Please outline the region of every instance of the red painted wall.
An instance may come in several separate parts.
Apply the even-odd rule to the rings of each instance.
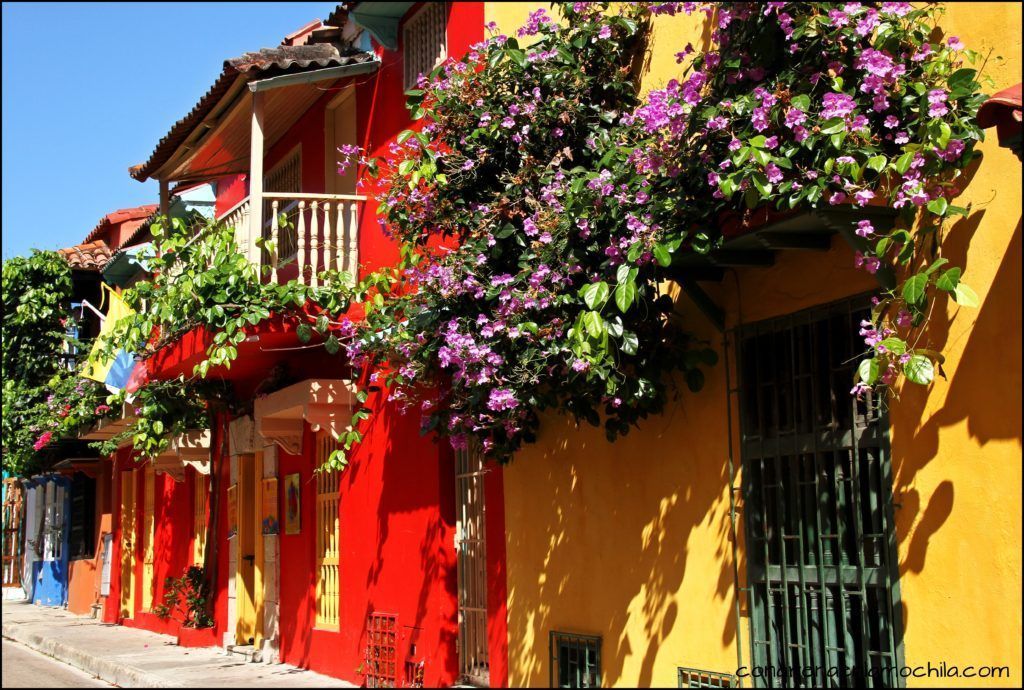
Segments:
[[[364,680],[356,671],[364,661],[366,617],[374,612],[398,614],[399,662],[423,660],[427,687],[450,684],[457,678],[456,559],[454,549],[454,476],[451,452],[419,435],[416,415],[399,415],[392,404],[385,404],[374,416],[365,438],[341,476],[339,513],[341,593],[340,632],[314,630],[315,554],[315,480],[313,476],[315,435],[306,426],[302,457],[279,453],[279,476],[282,486],[286,475],[299,472],[301,487],[301,534],[287,535],[280,534],[281,660],[360,683]]]

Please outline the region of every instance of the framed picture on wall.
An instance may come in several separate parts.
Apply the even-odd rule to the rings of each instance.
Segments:
[[[300,533],[301,525],[301,506],[300,473],[285,475],[284,489],[285,515],[285,524],[284,531],[285,535],[296,535]]]

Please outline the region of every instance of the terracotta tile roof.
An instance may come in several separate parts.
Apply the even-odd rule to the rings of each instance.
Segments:
[[[99,271],[103,269],[111,257],[111,252],[106,243],[101,240],[95,240],[57,251],[68,261],[72,269]]]
[[[993,95],[981,105],[977,114],[978,125],[986,129],[998,123],[1000,112],[1010,111],[1013,119],[1020,123],[1022,116],[1022,84],[1018,83]]]
[[[129,224],[130,232],[134,230],[148,218],[158,209],[158,205],[152,204],[132,208],[120,209],[104,216],[87,236],[82,243],[89,243],[97,239],[98,235],[113,225]]]
[[[337,29],[318,20],[290,34],[281,45],[252,52],[225,61],[220,75],[187,115],[176,122],[158,144],[146,162],[129,168],[129,174],[137,180],[144,181],[169,159],[197,125],[202,122],[228,92],[240,77],[247,82],[260,78],[369,61],[375,54],[361,51],[341,41]]]

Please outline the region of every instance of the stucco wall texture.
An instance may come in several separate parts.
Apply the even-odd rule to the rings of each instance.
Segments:
[[[561,630],[602,635],[603,686],[675,685],[678,665],[733,673],[738,665],[737,648],[749,664],[749,623],[743,616],[737,631],[729,502],[727,398],[724,360],[708,372],[705,389],[696,395],[684,389],[661,417],[653,418],[613,445],[599,431],[559,417],[547,418],[538,442],[524,450],[504,472],[508,591],[509,685],[547,685],[549,669],[548,631]],[[926,340],[946,355],[945,376],[926,388],[906,384],[890,402],[895,511],[906,664],[1010,666],[1009,679],[939,678],[909,679],[908,686],[1021,685],[1021,163],[999,145],[993,133],[980,147],[983,154],[957,203],[973,211],[948,227],[942,254],[964,269],[964,280],[983,298],[979,309],[963,309],[941,298]],[[728,327],[781,315],[877,288],[869,276],[853,267],[852,250],[837,236],[828,252],[782,252],[771,268],[739,269],[708,293],[726,310]],[[985,69],[998,90],[1021,81],[1021,5],[1013,3],[951,3],[942,22],[943,30],[983,54],[994,49]],[[699,49],[709,40],[699,17],[659,17],[654,21],[653,50],[643,86],[658,87],[680,72],[673,55],[689,42]],[[486,3],[486,18],[510,35],[540,3]],[[677,307],[694,330],[722,355],[722,338],[685,296],[677,296]],[[735,408],[731,433],[738,438]],[[741,543],[739,573],[745,570]]]

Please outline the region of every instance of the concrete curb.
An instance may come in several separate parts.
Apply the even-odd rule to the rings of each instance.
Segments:
[[[87,673],[106,682],[122,687],[155,688],[186,687],[161,676],[147,672],[122,662],[102,659],[88,652],[53,638],[22,630],[20,625],[3,623],[2,628],[3,636]]]

